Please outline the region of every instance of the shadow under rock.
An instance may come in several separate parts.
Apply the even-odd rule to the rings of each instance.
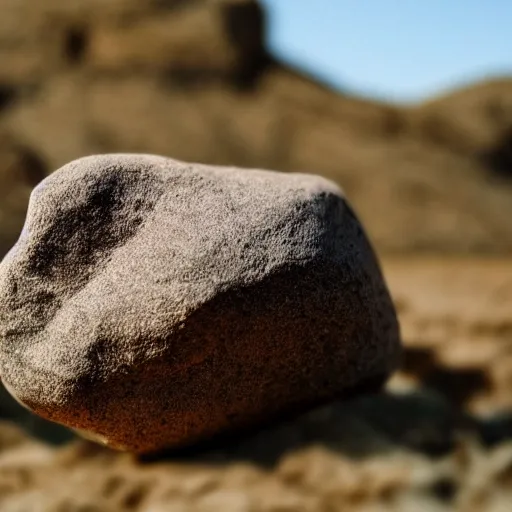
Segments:
[[[369,389],[367,393],[331,403],[295,417],[282,420],[266,427],[220,438],[184,449],[162,452],[138,457],[140,463],[169,461],[190,464],[203,463],[217,465],[223,465],[235,462],[248,462],[267,468],[275,467],[286,454],[313,446],[322,446],[331,451],[353,458],[361,458],[401,451],[410,451],[434,458],[446,455],[454,450],[460,433],[470,433],[480,440],[483,446],[490,448],[500,443],[512,440],[512,412],[482,420],[475,419],[465,414],[445,397],[435,391],[424,389],[402,394],[397,394]],[[1,385],[0,387],[0,419],[8,419],[20,425],[30,436],[53,445],[62,445],[78,438],[71,430],[38,417],[18,404]],[[92,453],[116,453],[98,445]],[[79,445],[90,446],[90,442],[84,441]]]
[[[434,350],[424,347],[404,347],[402,371],[407,374],[413,375],[419,379],[424,387],[432,390],[442,395],[445,399],[456,407],[462,408],[469,400],[480,392],[487,391],[491,388],[491,383],[488,375],[484,369],[476,367],[460,368],[452,368],[441,363],[438,359]]]
[[[139,457],[140,462],[168,461],[196,463],[225,464],[232,462],[249,462],[268,468],[273,467],[288,453],[312,446],[321,446],[349,457],[360,458],[404,450],[418,452],[431,457],[443,456],[454,449],[458,431],[473,427],[473,422],[469,422],[439,395],[424,390],[404,395],[395,395],[383,392],[366,395],[345,401],[339,401],[316,409],[300,416],[260,430],[204,443],[193,448],[165,452]]]
[[[477,421],[477,426],[482,444],[488,448],[492,448],[499,444],[510,441],[512,441],[512,411],[508,412],[502,412],[484,420]]]

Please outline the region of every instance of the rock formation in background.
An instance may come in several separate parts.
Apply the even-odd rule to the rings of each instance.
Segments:
[[[33,183],[8,155],[28,155],[36,163],[31,176],[46,168],[47,173],[78,157],[104,152],[141,152],[163,154],[190,161],[320,173],[337,181],[346,191],[380,251],[413,251],[417,250],[501,252],[512,250],[512,187],[510,183],[512,114],[512,80],[499,80],[481,84],[420,105],[404,107],[381,103],[334,90],[278,61],[265,48],[265,17],[260,5],[252,0],[75,0],[0,0],[0,139],[12,142],[0,144],[0,177],[1,181],[0,255],[12,245],[23,222],[28,187]]]

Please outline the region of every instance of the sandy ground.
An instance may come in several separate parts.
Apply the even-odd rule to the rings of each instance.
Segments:
[[[72,437],[67,431],[38,419],[23,411],[3,393],[0,404],[0,511],[13,512],[206,511],[218,512],[371,511],[476,511],[509,512],[512,499],[512,260],[402,258],[385,260],[383,266],[398,308],[406,347],[403,370],[391,380],[385,393],[331,405],[254,435],[206,450],[145,460],[117,453]]]

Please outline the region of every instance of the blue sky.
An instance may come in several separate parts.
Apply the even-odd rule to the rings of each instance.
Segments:
[[[512,0],[262,0],[269,14],[269,43],[274,52],[285,60],[313,73],[333,85],[366,95],[401,101],[417,101],[450,88],[487,76],[512,75]]]

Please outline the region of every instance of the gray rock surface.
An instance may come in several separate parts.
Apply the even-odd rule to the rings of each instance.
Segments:
[[[120,154],[88,157],[70,163],[44,180],[32,193],[26,223],[20,239],[0,265],[0,372],[7,389],[23,404],[45,418],[82,430],[114,447],[142,452],[187,445],[213,436],[255,426],[382,382],[396,366],[401,348],[395,312],[377,262],[361,226],[335,184],[318,176],[190,164],[157,156]]]

